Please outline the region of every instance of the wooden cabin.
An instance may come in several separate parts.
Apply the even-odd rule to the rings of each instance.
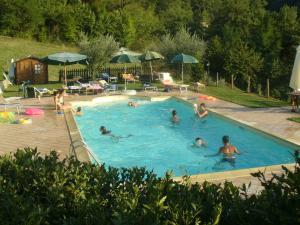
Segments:
[[[32,56],[28,56],[30,57],[23,58],[15,62],[15,83],[18,84],[22,83],[22,81],[27,81],[29,80],[31,84],[44,84],[48,83],[48,65],[41,62],[39,58]]]

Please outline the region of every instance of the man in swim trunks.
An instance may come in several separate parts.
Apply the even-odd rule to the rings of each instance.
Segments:
[[[229,142],[229,136],[225,135],[222,139],[224,146],[220,147],[219,152],[215,155],[218,155],[222,153],[223,153],[224,159],[224,160],[229,161],[231,161],[235,159],[234,154],[236,154],[240,155],[240,153],[235,146],[231,145]]]
[[[202,118],[208,115],[208,111],[207,111],[205,103],[201,103],[199,109],[197,105],[193,107],[196,107],[194,108],[195,114],[199,116],[199,118]]]

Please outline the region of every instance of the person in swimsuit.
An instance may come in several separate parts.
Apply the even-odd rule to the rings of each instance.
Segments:
[[[114,141],[118,142],[121,138],[128,138],[134,135],[130,134],[126,136],[117,136],[113,134],[112,134],[110,130],[107,130],[105,126],[101,126],[99,129],[100,133],[103,135],[111,136],[112,137]]]
[[[205,103],[201,103],[199,107],[198,107],[196,103],[194,106],[194,111],[196,115],[198,115],[199,118],[202,118],[208,115],[208,111],[207,111]]]
[[[104,127],[106,126],[101,126],[99,130],[102,135],[111,135],[114,136],[110,133],[112,132],[108,130]]]
[[[134,108],[138,106],[139,105],[135,102],[130,101],[129,103],[128,101],[128,106],[134,107]]]
[[[207,147],[207,144],[206,143],[202,138],[198,137],[194,139],[196,140],[195,141],[193,146],[196,147]]]
[[[179,121],[179,116],[178,118],[176,110],[173,110],[172,112],[172,116],[171,121],[174,123],[178,123]]]
[[[223,160],[222,158],[221,162],[225,162],[225,161],[229,162],[233,167],[234,165],[235,161],[235,157],[234,154],[236,154],[240,155],[240,153],[235,146],[231,145],[229,142],[229,136],[225,135],[222,139],[224,146],[220,147],[220,148],[217,154],[215,155],[223,154]]]

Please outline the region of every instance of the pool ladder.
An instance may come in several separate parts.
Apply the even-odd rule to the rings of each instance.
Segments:
[[[92,158],[98,165],[101,165],[99,161],[91,150],[86,143],[82,140],[74,140],[76,141],[72,141],[70,145],[69,153],[70,155],[74,155],[76,158],[77,160],[76,149],[76,148],[81,147],[87,148],[86,149],[88,153]],[[79,143],[78,145],[74,145],[77,143]]]

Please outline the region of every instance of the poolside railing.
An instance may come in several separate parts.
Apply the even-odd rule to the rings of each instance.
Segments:
[[[98,159],[97,158],[85,142],[81,140],[74,140],[76,141],[72,141],[70,145],[70,155],[72,155],[72,154],[77,158],[76,152],[76,148],[80,147],[84,147],[87,151],[91,158],[99,165],[101,165]],[[79,143],[79,144],[75,146],[75,143]]]

